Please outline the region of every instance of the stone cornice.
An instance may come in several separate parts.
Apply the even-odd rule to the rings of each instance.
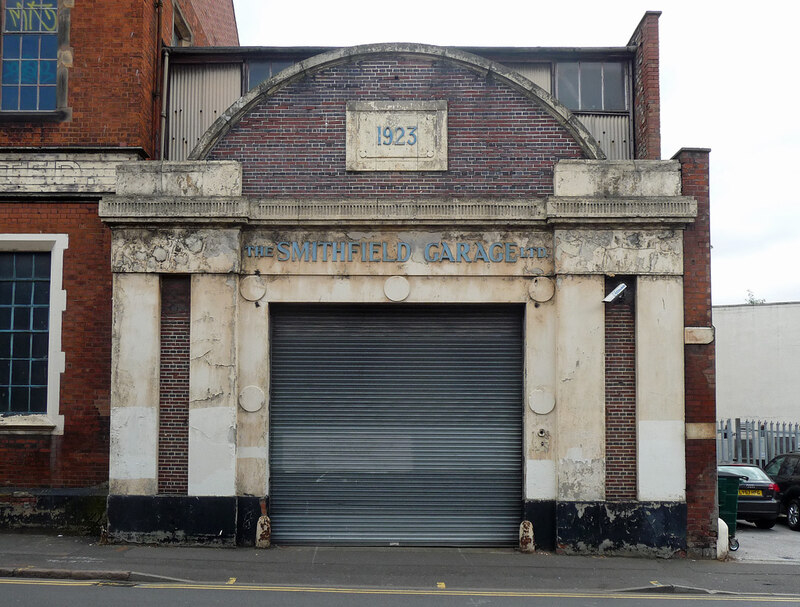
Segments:
[[[212,225],[216,224],[291,225],[300,226],[349,225],[487,225],[606,224],[686,224],[692,222],[697,212],[696,201],[690,197],[597,198],[593,197],[561,197],[521,199],[459,199],[427,198],[407,200],[369,199],[266,199],[235,196],[106,196],[100,202],[100,216],[108,225],[189,224]]]

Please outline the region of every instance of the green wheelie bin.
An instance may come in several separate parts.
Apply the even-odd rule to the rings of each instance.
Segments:
[[[735,552],[739,547],[739,543],[735,536],[738,507],[738,494],[741,477],[739,475],[726,472],[718,472],[718,497],[719,517],[727,524],[729,531],[729,549]]]

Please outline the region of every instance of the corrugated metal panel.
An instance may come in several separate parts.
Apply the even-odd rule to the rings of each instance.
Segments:
[[[575,112],[575,114],[597,141],[609,160],[626,160],[632,158],[632,143],[630,133],[630,119],[628,115],[595,114]]]
[[[241,64],[207,64],[199,65],[173,64],[170,69],[170,84],[168,114],[168,133],[166,158],[170,160],[185,160],[200,138],[216,119],[235,101],[241,96]]]
[[[522,502],[522,311],[519,307],[481,306],[272,306],[270,429],[270,512],[275,543],[319,543],[377,545],[516,545]]]
[[[503,64],[516,71],[536,84],[551,94],[551,65],[548,63],[507,62]]]

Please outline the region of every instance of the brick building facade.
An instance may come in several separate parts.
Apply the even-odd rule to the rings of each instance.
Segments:
[[[38,107],[22,107],[24,94],[13,109],[5,98],[0,111],[0,254],[3,258],[3,285],[10,290],[17,280],[15,264],[25,264],[31,254],[51,257],[49,316],[41,325],[50,344],[36,361],[22,343],[31,333],[18,320],[25,303],[19,295],[5,293],[1,304],[10,315],[3,327],[0,381],[0,527],[39,526],[99,530],[105,523],[108,469],[112,326],[110,254],[111,232],[98,218],[99,197],[114,191],[116,164],[158,157],[162,89],[161,50],[174,42],[176,16],[185,20],[191,45],[238,44],[232,2],[122,0],[104,4],[101,10],[90,2],[44,1],[37,12],[5,1],[3,65],[10,63],[12,41],[41,40],[41,73],[48,62],[44,51],[47,39],[53,40],[57,102],[47,108],[44,91],[51,85],[43,78],[25,91],[39,90]],[[22,400],[23,385],[32,386],[39,365],[48,366],[47,397],[29,396]]]
[[[92,192],[83,172],[68,200],[92,198],[79,227],[95,226],[102,238],[85,245],[106,261],[73,277],[66,267],[93,257],[72,244],[63,249],[65,308],[60,332],[65,362],[55,427],[9,436],[8,495],[33,495],[32,488],[73,488],[106,498],[110,536],[119,541],[199,541],[252,544],[263,501],[269,510],[277,543],[492,545],[514,543],[520,521],[531,520],[539,547],[566,552],[711,554],[715,551],[714,400],[710,307],[707,150],[681,150],[674,160],[660,161],[657,13],[646,13],[627,46],[601,49],[450,49],[421,45],[373,45],[343,49],[182,49],[183,41],[228,45],[222,27],[204,28],[202,20],[219,19],[218,4],[195,2],[180,6],[171,47],[163,64],[146,52],[138,57],[147,91],[121,95],[112,116],[131,120],[86,125],[81,145],[102,147],[120,166]],[[92,321],[74,327],[72,293],[79,289]],[[78,378],[98,392],[75,403],[68,386]],[[80,127],[53,132],[53,146],[72,146]],[[86,73],[70,67],[68,98]],[[62,173],[71,157],[57,156],[52,167]],[[129,75],[133,63],[107,59]],[[31,233],[40,220],[26,206]],[[140,28],[145,42],[158,21]],[[84,119],[75,96],[73,122]],[[161,156],[166,162],[130,161]]]

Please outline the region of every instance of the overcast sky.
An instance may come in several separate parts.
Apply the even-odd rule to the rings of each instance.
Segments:
[[[764,1],[754,4],[673,0],[659,4],[635,0],[550,2],[498,0],[471,3],[428,0],[403,0],[383,3],[376,0],[302,1],[234,0],[241,45],[270,46],[343,46],[379,42],[415,42],[449,46],[624,46],[646,10],[660,10],[662,123],[662,158],[669,158],[681,147],[711,147],[712,281],[714,305],[744,303],[749,290],[767,302],[800,301],[800,189],[796,164],[800,147],[798,60],[796,25],[800,20],[800,1]]]

